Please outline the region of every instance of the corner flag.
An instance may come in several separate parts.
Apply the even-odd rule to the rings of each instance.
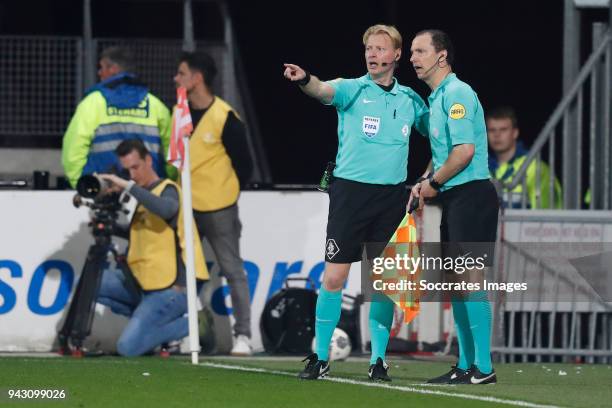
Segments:
[[[167,160],[170,164],[179,169],[182,169],[185,152],[183,137],[185,136],[189,137],[193,130],[193,126],[186,95],[186,88],[180,86],[177,90],[177,103],[173,113],[172,119],[171,134],[167,158]]]
[[[197,307],[197,299],[194,244],[193,235],[193,216],[191,186],[191,178],[189,148],[189,140],[193,127],[186,96],[186,91],[185,87],[178,87],[177,92],[177,104],[174,110],[172,120],[172,131],[167,160],[171,164],[181,170],[182,207],[185,237],[187,298],[189,333],[189,344],[192,357],[192,364],[198,364],[199,350],[200,350],[199,341]]]

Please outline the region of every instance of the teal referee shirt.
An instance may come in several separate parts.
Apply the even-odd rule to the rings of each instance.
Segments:
[[[455,74],[451,73],[439,85],[428,98],[430,108],[429,129],[429,136],[432,153],[433,168],[436,172],[447,159],[453,147],[460,144],[473,144],[475,148],[475,153],[470,163],[461,171],[443,184],[442,191],[475,180],[487,179],[490,177],[488,167],[488,145],[485,119],[483,109],[474,90],[467,84],[458,79]]]
[[[334,176],[345,179],[371,184],[394,185],[404,182],[407,177],[408,151],[409,147],[408,142],[413,124],[421,134],[427,135],[428,108],[420,96],[410,88],[399,85],[395,79],[393,88],[387,92],[374,82],[368,74],[362,77],[354,79],[338,79],[327,82],[336,91],[331,103],[338,111],[338,133],[339,143]]]

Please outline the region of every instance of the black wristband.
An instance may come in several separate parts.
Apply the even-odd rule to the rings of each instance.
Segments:
[[[428,178],[430,183],[430,186],[437,191],[440,191],[441,187],[442,189],[443,184],[438,183],[433,177],[433,173],[431,174],[430,174]]]
[[[307,71],[305,71],[305,77],[295,82],[300,86],[305,86],[310,82],[311,76],[309,72]]]

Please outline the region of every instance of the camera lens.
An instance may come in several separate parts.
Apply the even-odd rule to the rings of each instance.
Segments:
[[[101,190],[102,191],[106,184],[103,180],[93,175],[82,175],[77,182],[76,190],[80,196],[87,198],[94,198],[101,194]]]

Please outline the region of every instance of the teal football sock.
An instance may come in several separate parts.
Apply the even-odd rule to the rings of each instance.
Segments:
[[[491,353],[490,349],[491,345],[491,334],[492,316],[491,307],[485,291],[472,292],[469,297],[469,301],[465,303],[470,324],[471,333],[474,341],[475,355],[475,359],[474,363],[479,370],[484,374],[488,374],[492,372],[493,368],[492,369]]]
[[[460,369],[465,370],[469,369],[474,362],[474,356],[475,352],[474,347],[474,342],[470,328],[467,309],[465,300],[456,298],[451,301],[457,335],[459,348],[459,356],[457,366]]]
[[[375,297],[371,304],[369,315],[369,324],[371,339],[371,358],[370,363],[375,364],[378,357],[385,361],[385,354],[389,339],[391,326],[393,321],[394,309],[394,303],[387,299],[376,300]]]
[[[342,301],[342,290],[334,292],[327,291],[322,285],[319,291],[316,307],[316,313],[315,332],[316,340],[315,351],[318,355],[319,360],[327,361],[329,358],[329,347],[332,336],[340,317]]]

